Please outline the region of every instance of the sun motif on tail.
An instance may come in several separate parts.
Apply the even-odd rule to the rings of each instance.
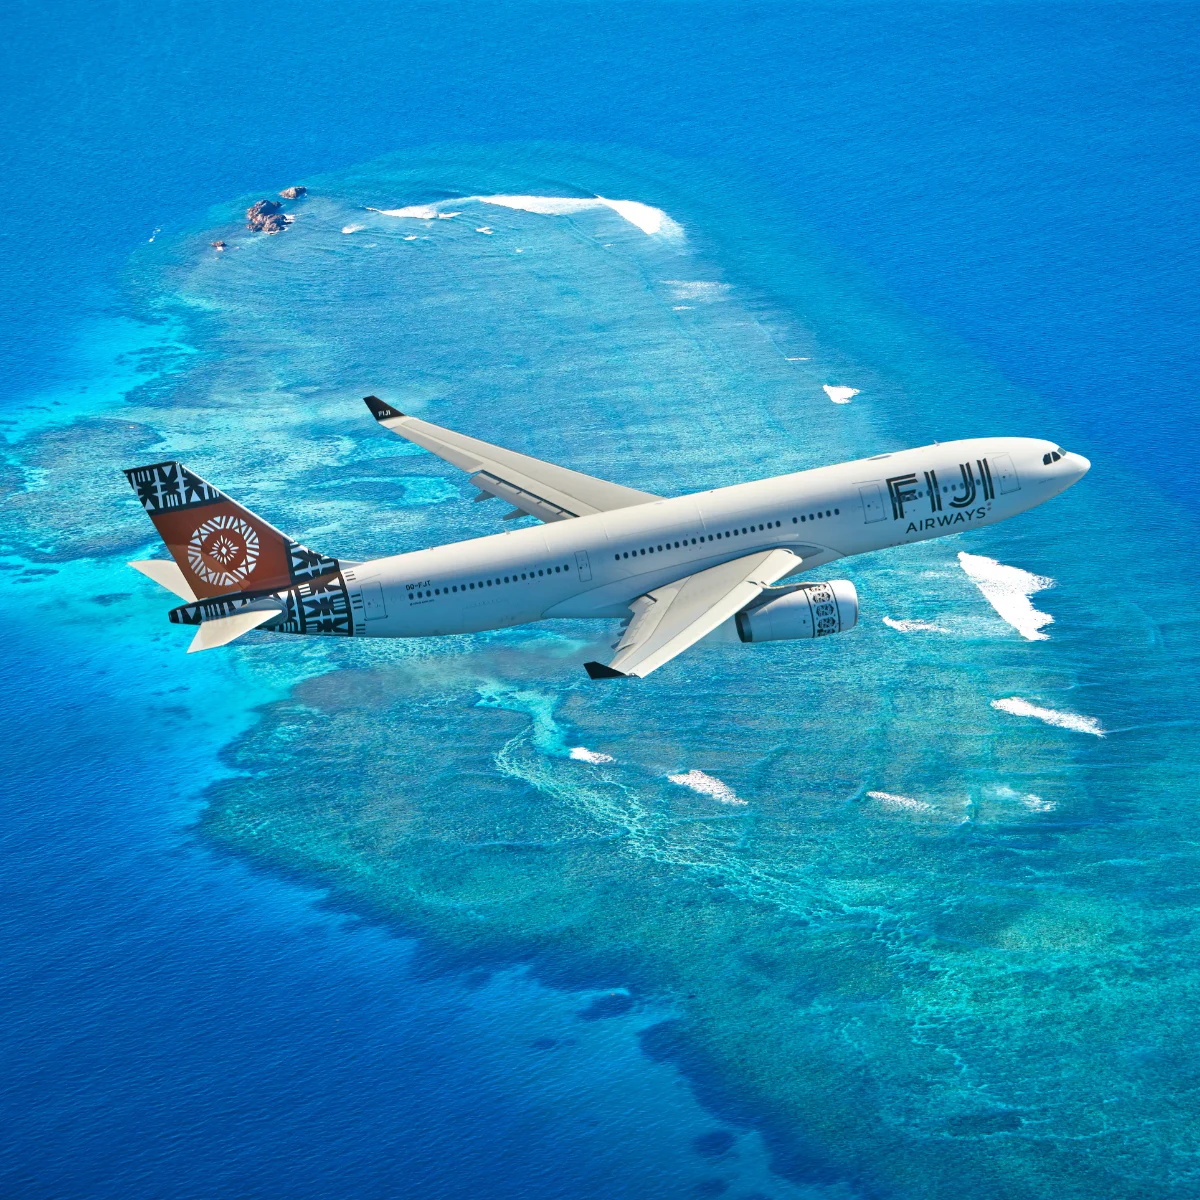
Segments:
[[[259,537],[249,523],[239,517],[231,515],[218,515],[202,523],[193,533],[188,546],[188,562],[195,574],[208,583],[220,587],[233,587],[251,574],[258,560],[259,552]]]

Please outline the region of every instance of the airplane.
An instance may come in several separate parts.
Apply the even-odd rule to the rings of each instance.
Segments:
[[[947,442],[671,498],[619,485],[472,438],[403,413],[372,394],[364,400],[378,424],[467,473],[480,501],[500,498],[512,506],[503,521],[534,515],[542,524],[364,562],[329,557],[294,541],[174,460],[124,471],[172,557],[128,564],[186,601],[168,614],[173,623],[198,627],[188,652],[226,645],[256,627],[273,632],[355,637],[435,637],[498,629],[554,618],[621,619],[625,624],[610,661],[583,664],[591,679],[645,677],[706,636],[748,643],[819,638],[850,630],[858,620],[858,598],[852,582],[784,582],[840,559],[992,525],[1043,503],[1076,483],[1091,467],[1087,459],[1043,439],[989,437]]]

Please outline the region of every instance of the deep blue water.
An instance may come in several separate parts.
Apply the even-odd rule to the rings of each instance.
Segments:
[[[846,360],[887,375],[887,337],[830,314],[846,297],[804,295],[791,259],[763,265],[782,237],[755,231],[755,204],[814,240],[880,311],[892,305],[944,355],[927,370],[906,361],[891,431],[926,430],[914,381],[950,387],[944,364],[961,355],[1017,385],[1025,414],[1045,409],[1048,435],[1148,481],[1138,509],[1081,508],[1091,546],[1111,541],[1102,525],[1147,523],[1145,495],[1195,510],[1198,190],[1196,93],[1199,35],[1189,5],[734,6],[701,4],[322,7],[299,2],[275,13],[230,6],[11,5],[1,19],[0,166],[5,209],[0,341],[7,369],[3,417],[29,424],[111,408],[134,382],[190,367],[171,347],[118,364],[124,317],[155,275],[130,254],[198,227],[210,206],[424,145],[530,143],[607,147],[628,180],[630,154],[683,161],[678,190],[708,222],[716,262],[742,265],[771,303],[799,318],[818,311]],[[307,665],[294,647],[271,669],[234,657],[184,671],[155,597],[110,569],[94,522],[103,500],[39,576],[12,571],[3,707],[9,781],[0,824],[1,963],[0,1177],[9,1196],[687,1195],[714,1171],[690,1143],[716,1126],[672,1066],[642,1057],[636,1034],[668,1011],[667,1002],[602,1021],[580,1021],[589,995],[550,991],[518,972],[492,976],[423,970],[412,944],[318,906],[319,892],[223,858],[193,831],[204,786],[227,770],[218,755]],[[1163,580],[1195,566],[1171,512],[1143,529],[1155,570],[1139,600],[1183,646]],[[1077,705],[1115,725],[1152,706],[1159,676],[1103,692],[1092,678]],[[746,1145],[736,1188],[787,1191]],[[965,398],[954,419],[985,433],[1002,401]],[[1045,559],[1045,524],[1025,566],[1069,575]],[[89,597],[120,592],[121,623]],[[1064,584],[1061,634],[1070,646],[1072,603]],[[1113,486],[1099,469],[1085,482],[1096,499]],[[96,494],[122,465],[100,459]],[[344,537],[353,507],[328,518]],[[1134,857],[1115,834],[1109,859]],[[915,1192],[875,1177],[877,1191]],[[980,1178],[968,1195],[998,1194]]]

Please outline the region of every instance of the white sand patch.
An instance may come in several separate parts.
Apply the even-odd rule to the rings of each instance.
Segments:
[[[544,215],[567,215],[582,211],[608,208],[645,233],[678,240],[683,234],[682,227],[662,210],[636,201],[610,199],[598,196],[589,198],[513,195],[466,196],[454,201],[444,201],[422,205],[413,205],[395,209],[369,209],[384,216],[429,220],[460,215],[460,211],[443,213],[441,209],[454,203],[477,202]]]
[[[360,224],[351,224],[343,227],[342,228],[341,232],[347,235],[362,231],[366,227]]]
[[[898,810],[917,812],[925,812],[932,811],[932,806],[926,802],[907,796],[880,791],[870,791],[866,794],[871,798],[877,800],[886,807]]]
[[[882,620],[884,624],[898,631],[905,633],[928,631],[930,632],[947,633],[951,631],[935,623],[915,620],[893,619],[885,616]]]
[[[594,764],[612,763],[616,760],[611,756],[603,753],[590,750],[585,747],[579,746],[572,748],[569,752],[569,757],[574,760]]]
[[[827,384],[822,386],[831,401],[836,404],[847,404],[854,396],[859,395],[861,390],[843,386],[836,386]]]
[[[714,303],[729,299],[731,285],[712,281],[698,281],[664,280],[663,282],[672,289],[674,299],[681,301],[690,301],[706,303]]]
[[[685,773],[668,775],[669,781],[715,799],[722,803],[732,805],[746,805],[746,801],[738,797],[734,791],[725,783],[697,769]]]
[[[958,558],[959,563],[1000,617],[1014,628],[1027,640],[1048,640],[1049,635],[1040,631],[1043,626],[1053,623],[1053,617],[1034,608],[1028,597],[1037,592],[1054,586],[1054,580],[1003,564],[989,557],[959,551]]]
[[[1096,718],[1040,707],[1018,697],[1010,697],[995,700],[990,703],[993,708],[1018,716],[1032,717],[1051,725],[1104,738],[1105,732]]]

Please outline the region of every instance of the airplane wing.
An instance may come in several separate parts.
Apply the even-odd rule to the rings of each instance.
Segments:
[[[470,481],[482,492],[477,501],[500,497],[513,505],[515,510],[504,517],[505,521],[529,514],[547,523],[652,502],[662,497],[602,480],[478,440],[401,413],[374,396],[367,396],[364,400],[379,424],[470,474]]]
[[[605,679],[631,675],[643,678],[696,642],[750,603],[767,587],[796,568],[802,560],[786,549],[759,552],[712,567],[638,597],[630,606],[635,615],[616,648],[616,653],[610,665],[590,661],[584,665],[591,679]]]

